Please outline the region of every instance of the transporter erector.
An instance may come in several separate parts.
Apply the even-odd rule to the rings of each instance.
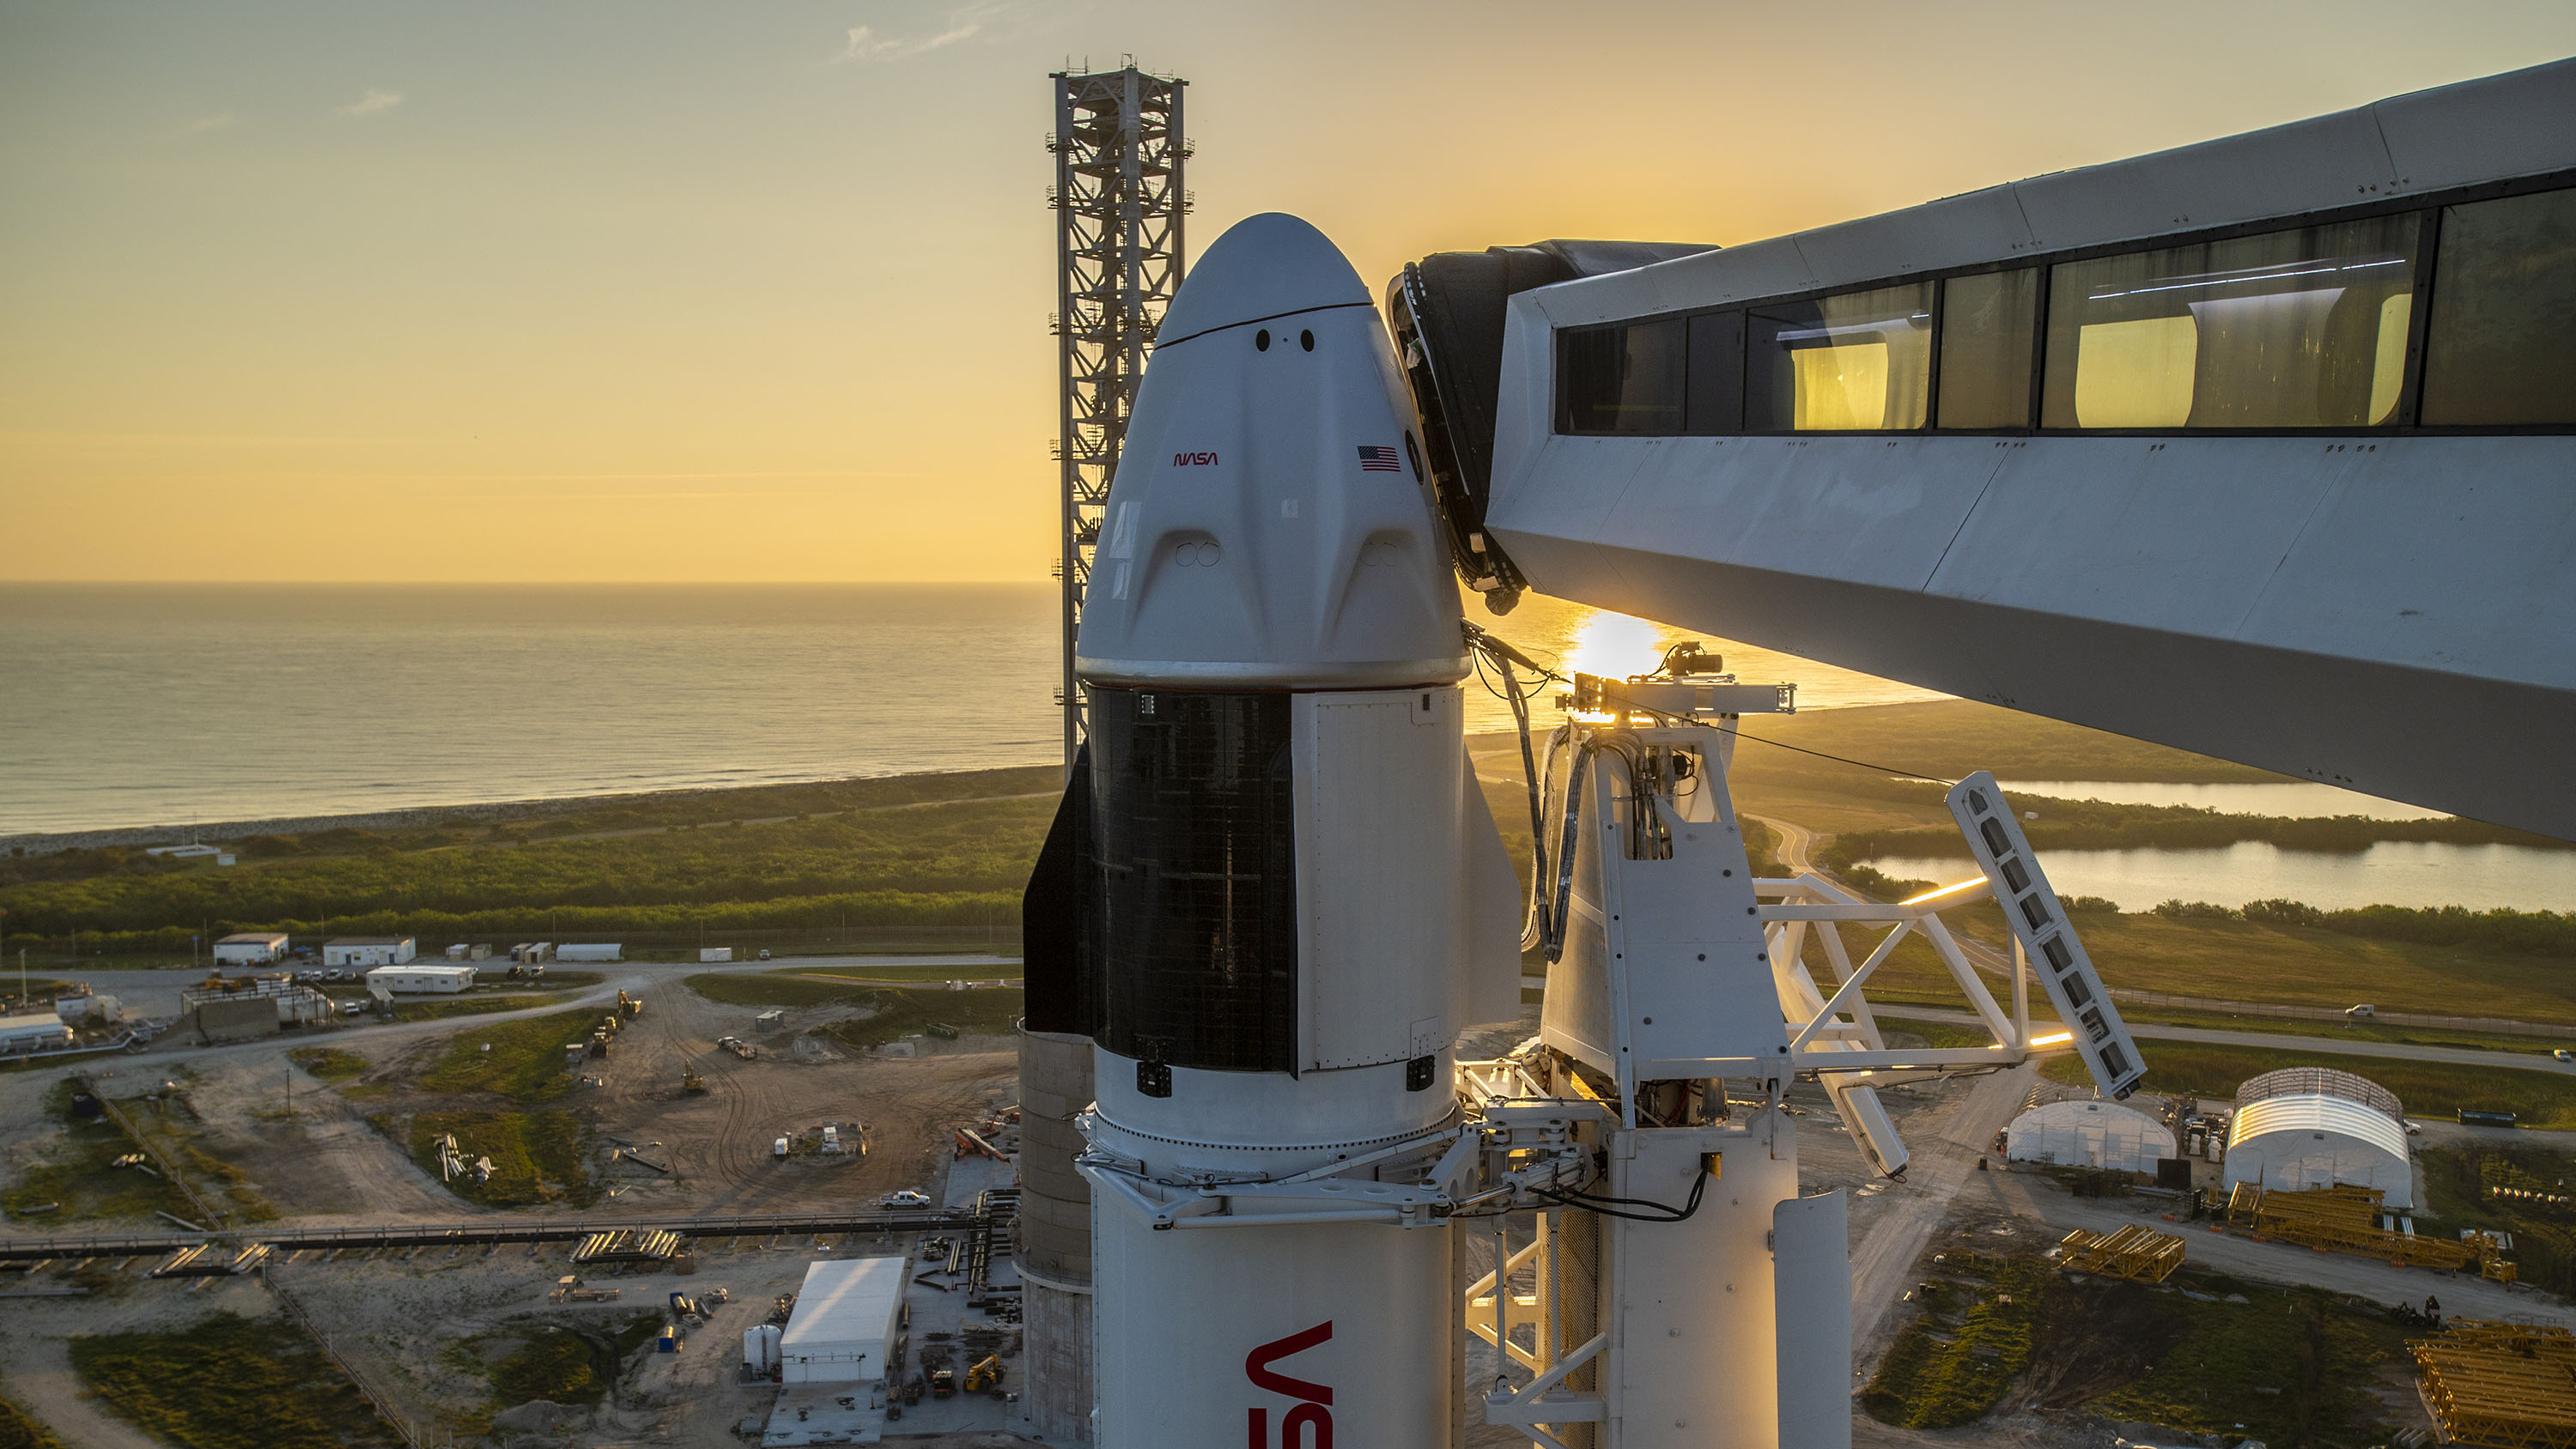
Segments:
[[[1523,731],[1536,859],[1524,893],[1465,750],[1463,682],[1480,658],[1521,708],[1528,660],[1460,621],[1447,543],[1402,374],[1366,287],[1330,242],[1300,219],[1263,214],[1229,229],[1191,273],[1163,322],[1112,488],[1076,650],[1089,729],[1026,899],[1028,1028],[1091,1038],[1096,1087],[1076,1165],[1093,1186],[1094,1444],[1122,1449],[1460,1445],[1471,1423],[1514,1424],[1536,1444],[1606,1448],[1849,1445],[1850,1276],[1842,1195],[1801,1196],[1783,1086],[1800,1073],[1824,1073],[1884,1169],[1905,1161],[1871,1093],[1891,1078],[2019,1061],[2028,1044],[2024,963],[2007,1019],[1934,914],[1994,890],[1981,879],[1930,905],[1873,906],[1818,878],[1756,880],[1724,780],[1737,715],[1788,708],[1787,687],[1738,684],[1700,654],[1629,682],[1576,678],[1572,718],[1537,750]],[[1870,1023],[1861,984],[1839,945],[1839,921],[1924,931],[1994,1029],[1991,1047],[1891,1053]],[[1519,1019],[1524,949],[1547,962],[1539,1032],[1500,1059],[1458,1061],[1464,1030]],[[1842,971],[1827,993],[1805,962],[1810,933]],[[1461,1390],[1471,1337],[1490,1376]]]

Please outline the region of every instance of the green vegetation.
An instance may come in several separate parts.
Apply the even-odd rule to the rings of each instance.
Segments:
[[[288,1056],[318,1081],[334,1083],[357,1077],[370,1069],[371,1064],[364,1058],[354,1053],[331,1047],[314,1047],[291,1051]]]
[[[142,1147],[105,1116],[83,1119],[72,1114],[73,1082],[59,1082],[47,1097],[48,1114],[61,1124],[59,1140],[20,1172],[18,1184],[0,1193],[0,1208],[24,1224],[37,1225],[87,1218],[146,1217],[161,1211],[188,1218],[195,1210],[178,1188],[156,1172],[140,1167],[116,1167],[116,1159],[140,1152]],[[56,1209],[29,1217],[28,1209],[59,1203]]]
[[[64,1443],[17,1404],[4,1397],[0,1397],[0,1449],[65,1449]]]
[[[556,1004],[556,998],[536,995],[479,996],[399,1001],[394,1010],[393,1019],[400,1021],[434,1020],[537,1008]]]
[[[120,1417],[164,1442],[200,1449],[393,1449],[401,1442],[350,1382],[293,1327],[280,1320],[218,1314],[179,1331],[75,1336],[69,1342],[70,1361],[86,1386]]]
[[[2181,1430],[2248,1436],[2281,1445],[2366,1444],[2383,1411],[2367,1390],[2375,1365],[2400,1354],[2406,1330],[2373,1308],[2314,1289],[2261,1287],[2192,1269],[2162,1288],[2089,1277],[2078,1283],[2037,1258],[1951,1251],[1917,1298],[1922,1312],[1900,1332],[1861,1398],[1862,1408],[1880,1421],[1915,1428],[1950,1428],[1974,1422],[2008,1402],[2148,1421]]]
[[[1774,715],[1744,715],[1736,773],[1787,774],[1850,768],[1768,747],[1763,739],[1868,761],[1892,772],[1927,779],[1957,779],[1978,769],[1996,769],[2025,778],[2179,782],[2282,782],[2292,777],[1971,701],[1952,700]]]
[[[2359,1445],[2379,1442],[2384,1407],[2368,1391],[2377,1364],[2402,1357],[2408,1330],[2368,1304],[2309,1287],[2273,1288],[2188,1270],[2172,1282],[2185,1291],[2160,1295],[2127,1283],[2093,1282],[2043,1318],[2052,1353],[2072,1360],[2085,1352],[2150,1359],[2135,1378],[2085,1405],[2109,1417],[2142,1419],[2180,1429],[2250,1437],[2274,1445]],[[2126,1314],[2111,1306],[2124,1300],[2137,1306]],[[2080,1376],[2087,1366],[2073,1361],[2069,1371]],[[2104,1333],[2104,1320],[2119,1330],[2117,1337]]]
[[[849,1047],[864,1049],[925,1032],[935,1025],[950,1027],[965,1035],[1006,1033],[1012,1030],[1025,1011],[1025,993],[1020,989],[994,988],[960,992],[882,989],[868,993],[867,1002],[876,1009],[871,1016],[832,1023],[822,1030]]]
[[[490,1180],[478,1183],[470,1172],[449,1177],[445,1185],[459,1197],[489,1207],[517,1207],[556,1203],[585,1207],[598,1200],[599,1190],[587,1171],[586,1133],[571,1113],[553,1110],[532,1112],[443,1112],[418,1114],[411,1120],[409,1150],[413,1160],[434,1177],[441,1174],[440,1138],[451,1133],[457,1138],[459,1153],[468,1164],[485,1157],[493,1164]]]
[[[708,1000],[731,1005],[798,1007],[828,1005],[861,1000],[870,994],[871,988],[851,983],[843,983],[781,973],[701,973],[685,978],[684,984]]]
[[[256,848],[234,869],[172,865],[136,851],[80,851],[0,861],[0,903],[17,933],[57,939],[75,931],[109,933],[98,947],[181,949],[207,919],[217,932],[258,928],[317,935],[398,931],[428,938],[539,935],[558,940],[609,933],[858,928],[934,931],[1015,927],[1018,896],[1055,801],[1011,797],[1054,790],[1056,770],[1039,767],[685,795],[660,803],[572,804],[552,829],[473,830],[466,844],[455,827],[425,832],[329,832]],[[437,848],[402,848],[435,835]]]
[[[2360,1074],[2396,1093],[2411,1115],[2454,1118],[2460,1109],[2512,1111],[2524,1127],[2576,1128],[2576,1078],[2538,1071],[2301,1051],[2140,1038],[2137,1043],[2147,1065],[2146,1091],[2229,1100],[2242,1080],[2276,1069],[2301,1066],[2325,1067]],[[2072,1055],[2051,1059],[2041,1070],[2053,1080],[2080,1085],[2091,1083],[2083,1063]]]
[[[635,1316],[614,1327],[597,1322],[570,1325],[518,1324],[449,1344],[444,1356],[452,1367],[484,1378],[490,1386],[492,1408],[501,1409],[539,1400],[568,1405],[597,1405],[605,1400],[619,1377],[626,1357],[651,1339],[663,1321],[661,1314]]]
[[[419,1077],[417,1086],[435,1092],[491,1092],[527,1106],[554,1100],[570,1092],[574,1082],[564,1069],[564,1047],[575,1042],[586,1042],[592,1029],[609,1013],[605,1010],[578,1009],[463,1030],[451,1039],[443,1056]]]
[[[1878,1420],[1910,1428],[1948,1428],[1973,1422],[1993,1409],[2030,1362],[2033,1326],[2043,1294],[2054,1286],[2052,1268],[2037,1259],[1951,1252],[1941,1266],[1946,1276],[1918,1292],[1922,1313],[1895,1339],[1861,1398],[1862,1407]]]
[[[2416,1153],[2428,1192],[2418,1210],[2418,1230],[2446,1236],[2464,1229],[2502,1230],[2512,1236],[2511,1258],[2517,1266],[2521,1282],[2564,1297],[2576,1291],[2576,1190],[2567,1185],[2576,1175],[2576,1155],[2517,1142],[2496,1145],[2480,1142],[2467,1146],[2422,1148]],[[2426,1219],[2438,1220],[2438,1227],[2428,1227]]]
[[[2294,818],[2225,813],[2201,807],[2061,800],[2026,795],[2014,797],[2014,806],[2036,812],[2040,818],[2023,826],[2033,846],[2042,850],[2109,849],[2219,849],[2248,841],[2267,842],[2285,850],[2357,854],[2382,841],[2523,845],[2538,848],[2576,849],[2575,843],[2464,819],[2383,820],[2360,816]],[[1825,858],[1865,859],[1875,855],[1968,857],[1966,843],[1953,824],[1944,823],[1916,829],[1879,831],[1838,841]]]
[[[1875,1013],[1875,1019],[1883,1034],[1900,1033],[1918,1038],[1925,1047],[1937,1049],[1990,1046],[1991,1040],[1982,1028],[1955,1023],[1928,1021]]]

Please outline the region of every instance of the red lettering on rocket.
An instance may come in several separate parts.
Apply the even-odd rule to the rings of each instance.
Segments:
[[[1288,1376],[1270,1369],[1270,1364],[1330,1340],[1333,1327],[1330,1320],[1255,1348],[1246,1357],[1246,1376],[1256,1388],[1300,1400],[1282,1416],[1279,1439],[1271,1439],[1269,1409],[1256,1406],[1248,1410],[1248,1449],[1333,1449],[1333,1423],[1330,1410],[1334,1391],[1327,1385]]]

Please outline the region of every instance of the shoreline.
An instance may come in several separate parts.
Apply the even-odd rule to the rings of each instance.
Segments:
[[[607,805],[662,804],[756,792],[822,787],[874,781],[980,773],[992,766],[969,770],[898,771],[722,786],[702,786],[406,807],[380,811],[259,818],[177,825],[105,827],[89,830],[0,834],[0,851],[21,851],[30,856],[106,846],[212,843],[261,835],[294,834],[333,829],[423,829],[453,822],[488,824],[544,818]]]

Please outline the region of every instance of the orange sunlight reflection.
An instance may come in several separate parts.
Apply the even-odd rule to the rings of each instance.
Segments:
[[[1660,627],[1652,622],[1614,612],[1596,611],[1579,627],[1564,666],[1567,670],[1616,679],[1649,672],[1659,665],[1663,652]]]

